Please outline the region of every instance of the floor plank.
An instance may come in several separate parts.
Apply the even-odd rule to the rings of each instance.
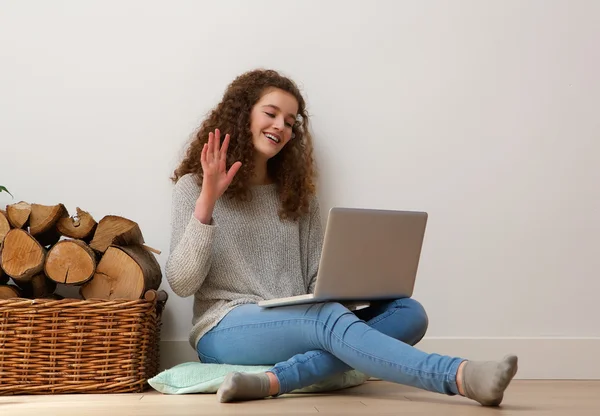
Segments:
[[[85,415],[94,416],[111,416],[138,415],[142,416],[235,415],[407,415],[485,416],[489,415],[508,416],[556,416],[560,415],[581,416],[597,416],[600,412],[600,381],[538,381],[514,380],[506,393],[503,405],[499,408],[487,408],[462,397],[450,397],[381,381],[370,381],[359,387],[325,394],[300,394],[286,395],[279,398],[232,404],[219,404],[213,394],[184,395],[178,396],[164,395],[152,390],[142,394],[98,394],[31,396],[0,396],[0,414],[14,416],[32,416],[42,412],[46,415],[75,416]]]

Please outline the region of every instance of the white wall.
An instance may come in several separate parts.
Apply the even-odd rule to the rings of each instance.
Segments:
[[[439,1],[419,2],[381,1],[56,1],[14,1],[0,1],[0,183],[8,187],[18,200],[50,204],[63,201],[70,211],[79,206],[100,218],[107,214],[124,215],[140,223],[148,245],[164,250],[159,261],[163,266],[168,256],[171,185],[169,179],[187,139],[235,75],[256,67],[272,67],[292,77],[301,85],[313,117],[324,214],[333,205],[428,210],[430,217],[416,293],[430,313],[430,331],[424,345],[451,351],[449,342],[472,339],[460,353],[489,357],[489,338],[502,337],[505,346],[533,359],[548,351],[579,351],[582,342],[599,342],[600,244],[600,198],[597,186],[600,175],[600,2],[590,1]],[[164,341],[186,341],[191,319],[191,300],[171,296],[164,320]],[[568,377],[600,377],[600,367],[583,360],[575,370],[565,366],[551,374]],[[523,361],[522,368],[531,377],[547,375],[549,363]],[[0,206],[15,201],[0,193]]]

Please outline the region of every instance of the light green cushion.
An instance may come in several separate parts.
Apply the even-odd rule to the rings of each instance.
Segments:
[[[166,394],[216,393],[227,374],[234,371],[250,373],[265,372],[273,366],[246,366],[192,362],[177,365],[160,373],[147,381],[151,387],[160,392]],[[292,393],[313,393],[337,390],[357,386],[368,380],[370,377],[353,369],[342,374],[333,376],[319,383],[297,390],[292,391]]]

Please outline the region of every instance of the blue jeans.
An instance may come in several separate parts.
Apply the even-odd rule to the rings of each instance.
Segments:
[[[458,394],[456,375],[459,366],[463,359],[459,358],[425,353],[413,347],[424,335],[428,324],[427,316],[421,304],[410,297],[393,301],[379,303],[355,312],[335,302],[264,309],[254,304],[241,305],[230,312],[219,323],[199,340],[197,350],[200,362],[245,365],[275,365],[271,370],[280,382],[280,395],[321,381],[333,375],[354,369],[374,377],[449,395]]]

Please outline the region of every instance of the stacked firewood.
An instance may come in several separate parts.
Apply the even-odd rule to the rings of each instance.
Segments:
[[[19,297],[35,299],[71,297],[81,299],[128,299],[132,300],[143,298],[147,290],[158,290],[162,279],[161,269],[154,255],[161,252],[146,245],[139,225],[130,219],[114,215],[107,215],[98,222],[87,212],[77,208],[75,215],[70,216],[64,205],[43,205],[21,201],[7,206],[5,211],[0,210],[0,299]]]

